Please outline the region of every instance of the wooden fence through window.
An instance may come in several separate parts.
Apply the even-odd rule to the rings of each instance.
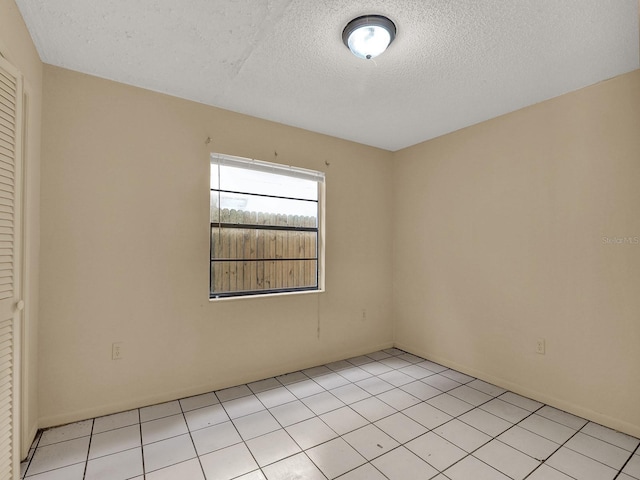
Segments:
[[[212,294],[229,293],[247,291],[266,291],[282,289],[312,288],[317,286],[317,231],[274,230],[264,226],[279,226],[317,228],[317,219],[313,217],[240,211],[233,209],[222,209],[218,219],[218,209],[211,208],[211,281],[210,290]],[[235,226],[220,228],[220,223]],[[252,224],[261,228],[251,228]]]

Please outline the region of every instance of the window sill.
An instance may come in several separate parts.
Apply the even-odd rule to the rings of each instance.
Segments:
[[[253,299],[260,299],[280,297],[289,296],[308,295],[321,294],[326,291],[323,289],[319,289],[317,290],[309,290],[293,292],[283,292],[263,294],[246,295],[242,295],[227,297],[213,298],[209,298],[209,302],[223,302],[244,300]]]

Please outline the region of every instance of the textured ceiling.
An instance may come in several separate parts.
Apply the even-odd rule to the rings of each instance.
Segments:
[[[635,69],[639,67],[638,0],[370,0],[366,1],[319,0],[16,0],[43,62],[215,106],[394,151]],[[373,13],[386,15],[396,23],[399,34],[389,50],[374,60],[361,60],[352,55],[340,40],[343,27],[354,17]]]

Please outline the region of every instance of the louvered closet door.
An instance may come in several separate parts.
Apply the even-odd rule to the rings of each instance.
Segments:
[[[18,424],[17,399],[18,352],[19,320],[21,307],[18,303],[20,292],[20,264],[21,226],[20,222],[21,204],[21,182],[22,106],[22,83],[20,73],[0,56],[0,478],[7,479],[18,478],[19,470]]]

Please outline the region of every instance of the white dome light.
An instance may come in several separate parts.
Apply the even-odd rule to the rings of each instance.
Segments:
[[[394,39],[396,34],[396,28],[394,23],[386,17],[377,15],[367,15],[355,19],[348,23],[342,34],[343,41],[353,54],[360,58],[367,59],[372,59],[384,52]]]

